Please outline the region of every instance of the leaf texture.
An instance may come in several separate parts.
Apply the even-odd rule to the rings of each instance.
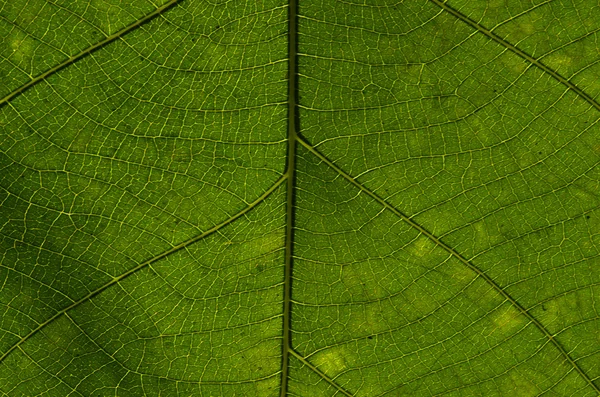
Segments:
[[[0,2],[0,348],[0,396],[600,396],[600,46],[600,5],[591,1],[331,0],[193,1],[95,0]]]

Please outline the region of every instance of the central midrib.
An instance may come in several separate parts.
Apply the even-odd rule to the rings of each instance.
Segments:
[[[270,194],[287,178],[286,207],[285,266],[284,275],[283,317],[281,388],[281,397],[287,396],[289,372],[289,359],[291,355],[302,361],[302,357],[293,352],[291,342],[291,298],[293,254],[294,196],[296,153],[296,146],[299,142],[311,150],[306,144],[298,139],[299,124],[298,119],[298,103],[297,60],[298,46],[297,27],[298,23],[297,0],[288,0],[288,115],[288,148],[285,174],[264,194],[242,211],[231,218],[203,233],[139,265],[118,277],[111,280],[96,290],[57,313],[32,331],[0,357],[0,362],[27,339],[68,311],[152,263],[210,234],[246,213]],[[179,2],[181,0],[172,0],[149,15],[100,42],[59,64],[16,90],[4,98],[0,98],[0,107],[36,84],[69,65],[99,49],[152,19]],[[587,95],[582,95],[581,90],[573,89],[574,85],[570,85],[558,79],[594,106],[600,109],[596,101],[592,103]],[[566,357],[570,358],[564,349],[554,341],[552,336],[539,324],[541,329]],[[329,164],[350,182],[363,189],[351,176],[346,175],[333,164]],[[573,361],[574,366],[591,385],[597,388]],[[453,10],[443,3],[431,0],[446,10]],[[372,193],[364,190],[382,203],[389,205]],[[444,243],[431,236],[441,247],[446,247]],[[311,369],[325,378],[316,368],[309,365]],[[492,37],[501,44],[505,42]],[[531,56],[524,59],[531,61]],[[523,313],[528,313],[522,308]]]
[[[296,145],[301,144],[335,170],[343,177],[375,199],[418,230],[442,248],[449,252],[469,268],[474,271],[503,296],[538,328],[587,382],[594,390],[599,389],[575,362],[561,345],[557,343],[547,329],[493,280],[463,256],[440,240],[408,216],[400,212],[338,168],[332,162],[303,140],[299,132],[298,101],[298,64],[297,60],[298,50],[298,0],[288,0],[288,112],[287,116],[288,124],[287,136],[288,140],[287,161],[284,177],[287,178],[286,211],[285,261],[284,280],[282,354],[281,386],[280,397],[287,396],[289,372],[289,360],[292,355],[318,374],[329,383],[338,388],[329,378],[292,349],[291,326],[291,306],[293,251],[294,211],[295,204],[294,200],[296,157]],[[573,91],[593,106],[600,109],[598,103],[569,81],[554,71],[510,44],[467,20],[461,17],[458,12],[437,0],[430,0],[434,3],[464,22],[490,37],[521,57],[548,73]],[[343,394],[350,395],[342,389],[338,390]]]
[[[297,0],[289,0],[288,7],[288,89],[287,95],[288,111],[287,117],[288,121],[288,137],[287,162],[285,174],[287,178],[286,207],[286,226],[283,310],[282,364],[280,396],[283,397],[287,396],[289,365],[289,353],[291,349],[291,293],[293,254],[294,195],[297,135],[299,126],[298,121],[297,95],[298,91],[297,74],[297,6]]]

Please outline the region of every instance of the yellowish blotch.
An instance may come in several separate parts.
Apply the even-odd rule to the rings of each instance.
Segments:
[[[388,60],[392,60],[395,55],[396,57],[399,51],[397,39],[393,39],[388,36],[380,36],[377,44],[378,48],[378,53],[384,60],[384,61]]]
[[[529,22],[527,23],[523,23],[518,26],[518,27],[525,35],[529,35],[533,34],[536,30],[536,28],[534,24]]]
[[[368,334],[377,333],[389,329],[389,326],[384,321],[380,303],[370,303],[365,305],[353,313],[348,324],[348,329],[352,329],[361,334]]]
[[[276,376],[271,378],[265,379],[255,383],[256,385],[256,396],[272,396],[274,392],[279,386],[279,380]]]
[[[600,90],[600,79],[596,78],[593,74],[588,77],[580,79],[581,84],[586,86],[586,91],[591,93],[593,97],[599,94]],[[598,153],[600,153],[600,145],[596,145],[593,149]],[[585,56],[585,59],[591,58],[591,56]]]
[[[274,232],[266,234],[256,239],[244,243],[244,249],[248,252],[256,254],[257,253],[264,254],[272,252],[276,250],[284,247],[284,234],[279,231]]]
[[[497,331],[504,333],[511,333],[515,332],[520,328],[526,325],[528,320],[522,313],[513,306],[507,303],[497,311],[493,313],[491,319]]]
[[[499,306],[505,299],[498,291],[481,277],[477,277],[469,286],[465,291],[466,296],[471,300],[484,307],[489,307],[491,308]],[[474,270],[473,274],[477,274]]]
[[[520,60],[516,62],[515,62],[511,65],[511,69],[516,72],[520,74],[524,73],[529,67],[530,65],[525,62],[526,61]]]
[[[514,370],[510,372],[510,375],[504,380],[505,384],[505,390],[513,390],[517,393],[519,397],[525,397],[536,396],[540,394],[540,390],[536,386],[532,379],[535,380],[536,378],[535,374],[529,374]]]
[[[487,127],[486,123],[482,120],[478,114],[475,114],[470,118],[468,126],[470,127],[473,132],[473,134],[478,135],[482,132],[487,132]]]
[[[471,146],[476,142],[484,146],[489,146],[494,144],[498,141],[498,137],[489,127],[488,122],[482,120],[477,113],[473,113],[468,119],[470,128],[472,132],[461,138],[463,145]],[[471,177],[481,171],[475,167],[468,167],[466,177]]]
[[[469,282],[478,275],[471,269],[463,263],[456,260],[449,260],[444,266],[444,272],[454,279],[460,282],[465,284]]]
[[[553,56],[549,57],[549,60],[547,61],[552,67],[557,68],[565,66],[570,66],[572,62],[572,58],[568,56],[560,54],[556,54]]]
[[[35,40],[26,34],[19,31],[15,31],[8,37],[7,41],[9,44],[12,51],[11,58],[17,63],[24,66],[23,64],[29,62],[33,55]]]
[[[409,248],[409,252],[413,255],[420,257],[427,255],[432,252],[435,247],[435,243],[431,239],[424,235],[420,235],[416,240]]]
[[[486,241],[488,241],[488,234],[484,223],[482,222],[478,222],[474,224],[473,225],[475,245],[477,247],[478,247],[483,243],[485,244]]]
[[[323,372],[326,376],[332,377],[336,375],[347,368],[349,359],[352,354],[346,347],[340,346],[342,347],[334,347],[316,354],[313,360],[313,362],[319,370]]]
[[[531,64],[527,61],[517,56],[510,52],[506,52],[501,58],[501,62],[506,69],[510,70],[519,74],[519,75],[523,73]]]
[[[536,310],[534,315],[545,325],[549,332],[553,333],[557,331],[557,327],[560,314],[560,308],[559,304],[557,300],[553,300],[542,303],[539,307],[542,310]]]
[[[582,307],[590,298],[585,289],[580,291],[566,294],[550,301],[546,301],[539,305],[534,314],[546,327],[551,334],[554,334],[565,328],[577,323],[583,320]]]
[[[256,258],[283,248],[285,244],[284,240],[285,236],[279,231],[273,231],[275,232],[268,233],[254,239],[246,241],[226,240],[222,242],[223,247],[234,251],[238,261],[243,261],[252,260],[251,263],[246,263],[250,268],[254,268],[256,265]]]

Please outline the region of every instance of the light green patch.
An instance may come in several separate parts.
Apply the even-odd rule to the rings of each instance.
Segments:
[[[541,310],[536,311],[536,316],[548,329],[552,333],[556,331],[560,323],[560,319],[561,315],[560,306],[558,300],[553,300],[542,303]]]
[[[520,75],[528,69],[531,65],[531,64],[510,52],[507,51],[504,56],[500,58],[503,66],[509,70],[516,73]]]
[[[567,67],[571,65],[573,61],[572,57],[569,56],[562,53],[556,53],[550,55],[544,59],[544,62],[554,69],[560,69],[564,67]]]
[[[505,304],[505,305],[491,314],[490,318],[494,326],[496,331],[506,334],[512,334],[527,324],[528,319],[511,304]]]
[[[514,390],[519,397],[531,397],[540,395],[541,391],[536,385],[530,373],[515,370],[510,372],[508,376],[504,378],[502,383],[504,384],[506,390]]]
[[[89,14],[95,16],[94,22],[96,26],[99,26],[105,33],[109,35],[114,33],[128,24],[134,22],[131,14],[137,13],[134,4],[126,5],[120,0],[91,0],[87,8],[95,12]]]
[[[256,383],[256,395],[259,397],[266,397],[274,395],[274,391],[278,390],[279,382],[279,377],[271,377],[271,378],[260,381]]]
[[[36,40],[19,30],[15,29],[6,40],[12,50],[11,57],[15,63],[19,64],[26,71],[30,70],[29,63],[33,56]]]
[[[345,346],[337,346],[325,350],[316,354],[315,356],[311,358],[311,362],[322,372],[329,377],[333,377],[342,371],[348,368],[348,367],[354,360],[353,353]]]
[[[465,266],[462,262],[457,261],[448,261],[445,266],[445,270],[452,278],[458,281],[462,284],[467,282],[476,277],[476,273],[472,271],[469,267]]]
[[[413,244],[411,244],[408,250],[411,254],[419,258],[422,258],[430,254],[436,247],[435,243],[431,239],[424,235],[420,235]]]
[[[490,231],[486,224],[484,220],[475,223],[472,225],[473,231],[473,237],[474,239],[473,244],[475,252],[478,252],[489,247],[492,242],[498,237],[496,236],[490,236]]]
[[[244,249],[251,253],[265,254],[283,248],[285,241],[285,236],[280,230],[276,230],[276,231],[263,235],[257,238],[244,243]]]
[[[347,326],[351,329],[355,329],[362,335],[377,333],[386,330],[388,326],[384,321],[380,303],[369,303],[358,309],[351,315]]]
[[[536,27],[533,23],[529,22],[525,22],[518,25],[520,30],[526,35],[529,35],[535,32],[536,31]]]

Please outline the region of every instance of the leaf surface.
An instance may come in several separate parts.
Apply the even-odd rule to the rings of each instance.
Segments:
[[[600,396],[600,78],[600,8],[591,1],[340,1],[326,0],[200,1],[0,1],[0,393],[7,396],[551,396]]]

